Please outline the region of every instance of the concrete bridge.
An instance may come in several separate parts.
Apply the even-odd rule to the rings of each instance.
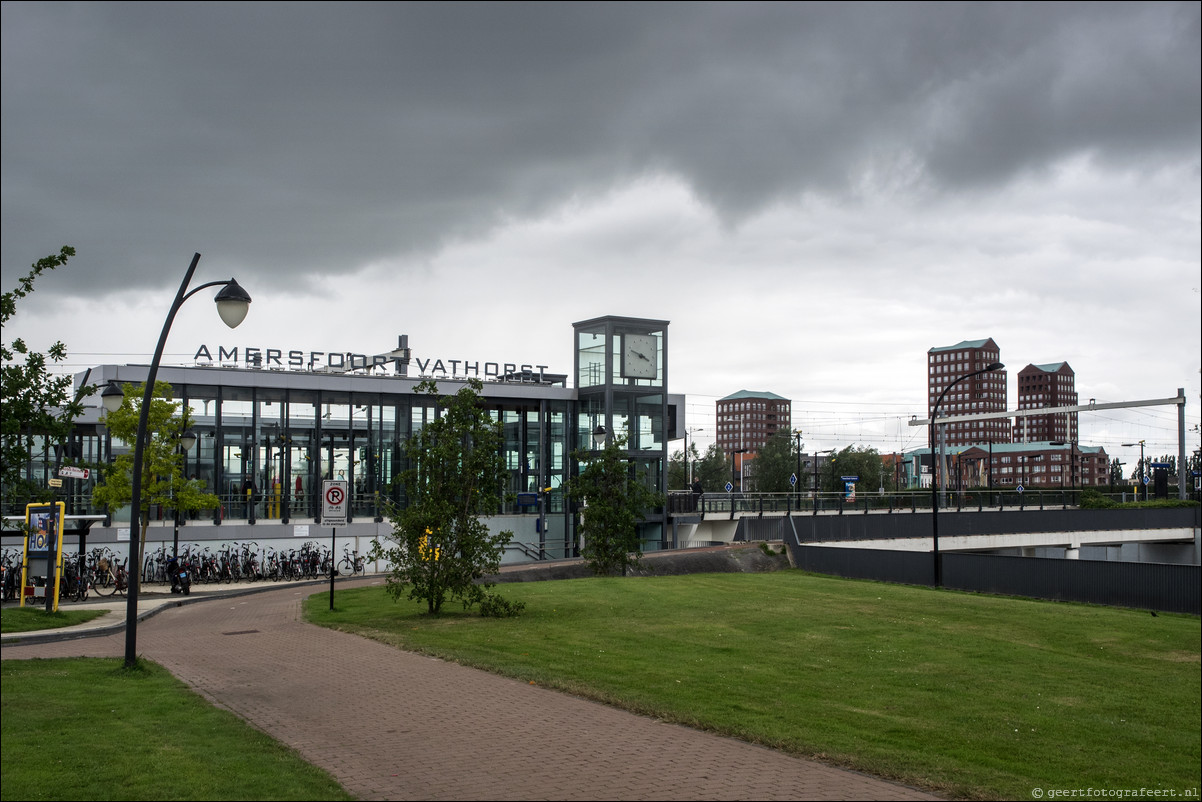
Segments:
[[[950,552],[969,552],[1038,557],[1189,564],[1198,565],[1202,554],[1202,526],[1199,508],[1080,509],[1067,504],[1067,497],[1056,494],[1016,499],[1013,494],[974,495],[970,506],[961,501],[939,512],[939,550]],[[799,544],[915,552],[933,552],[931,510],[918,506],[919,496],[871,497],[856,506],[836,497],[820,498],[817,511],[777,494],[734,496],[724,495],[702,500],[695,510],[675,510],[671,516],[671,542],[678,547],[693,547],[748,540],[777,540]],[[1003,503],[986,507],[986,500]]]

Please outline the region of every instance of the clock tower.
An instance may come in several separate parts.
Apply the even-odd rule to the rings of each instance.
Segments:
[[[609,438],[626,437],[625,450],[636,474],[654,491],[666,493],[669,437],[669,410],[667,394],[668,358],[668,321],[614,316],[607,316],[574,323],[574,375],[579,402],[576,426],[576,446],[586,451],[597,449],[594,438],[599,429]],[[657,550],[665,539],[668,512],[664,509],[649,511],[640,528],[644,551]]]

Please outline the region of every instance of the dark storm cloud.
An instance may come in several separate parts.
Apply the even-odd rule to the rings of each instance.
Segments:
[[[70,276],[78,289],[171,275],[194,249],[281,274],[339,273],[397,254],[429,252],[450,240],[652,172],[678,175],[727,220],[736,222],[774,200],[809,192],[837,195],[860,188],[865,176],[946,192],[986,188],[1081,153],[1120,167],[1196,159],[1199,139],[1199,4],[619,4],[87,4],[4,4],[3,9],[3,257],[6,274],[70,242],[97,268]]]

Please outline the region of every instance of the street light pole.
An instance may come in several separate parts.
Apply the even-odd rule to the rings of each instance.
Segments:
[[[800,508],[800,495],[801,467],[801,443],[802,429],[795,429],[793,433],[796,445],[796,471],[795,475],[797,480],[795,485],[798,504]]]
[[[195,445],[197,438],[194,432],[190,429],[186,429],[178,435],[179,443],[178,450],[182,457],[185,464],[181,468],[181,476],[183,481],[187,481],[186,470],[186,454]],[[177,500],[174,512],[173,555],[174,559],[178,561],[179,528],[181,524],[181,511]]]
[[[819,509],[819,476],[818,465],[819,461],[818,457],[822,454],[830,454],[835,452],[835,448],[822,451],[816,451],[814,457],[814,495],[813,514],[817,516]]]
[[[938,427],[938,411],[943,400],[951,389],[961,382],[979,375],[1004,368],[1004,363],[994,362],[982,369],[961,376],[953,381],[944,389],[935,402],[932,411],[929,438],[933,464],[935,459],[936,431]],[[941,567],[939,551],[938,528],[938,515],[939,509],[938,484],[933,475],[931,486],[934,585],[939,588],[942,584]]]
[[[224,287],[214,298],[221,318],[232,329],[245,318],[251,298],[234,280],[209,282],[187,291],[201,255],[196,252],[185,275],[166,318],[147,374],[136,436],[132,472],[130,547],[127,598],[125,652],[125,666],[130,669],[136,665],[136,638],[140,573],[139,558],[140,528],[142,521],[141,503],[142,475],[149,412],[160,362],[171,326],[179,309],[188,298],[205,288],[219,286]]]
[[[1145,440],[1141,440],[1136,443],[1124,443],[1122,447],[1133,447],[1137,444],[1140,448],[1139,477],[1140,488],[1139,486],[1139,500],[1143,501],[1147,501],[1146,490],[1146,484],[1144,475],[1145,465],[1144,458]]]

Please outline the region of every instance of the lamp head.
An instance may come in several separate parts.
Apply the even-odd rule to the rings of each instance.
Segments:
[[[186,429],[181,433],[179,438],[180,444],[184,451],[189,451],[195,444],[197,440],[197,436],[192,429]]]
[[[598,424],[594,430],[592,436],[595,446],[599,448],[604,447],[608,437],[608,433],[603,425]]]
[[[252,298],[237,282],[232,278],[214,298],[219,314],[229,328],[236,328],[246,317]]]
[[[988,371],[993,371],[1002,369],[1006,366],[1002,363],[998,362],[994,362],[987,366],[986,369]]]
[[[100,395],[103,408],[109,412],[116,412],[121,406],[124,400],[124,392],[115,381],[110,381]]]

